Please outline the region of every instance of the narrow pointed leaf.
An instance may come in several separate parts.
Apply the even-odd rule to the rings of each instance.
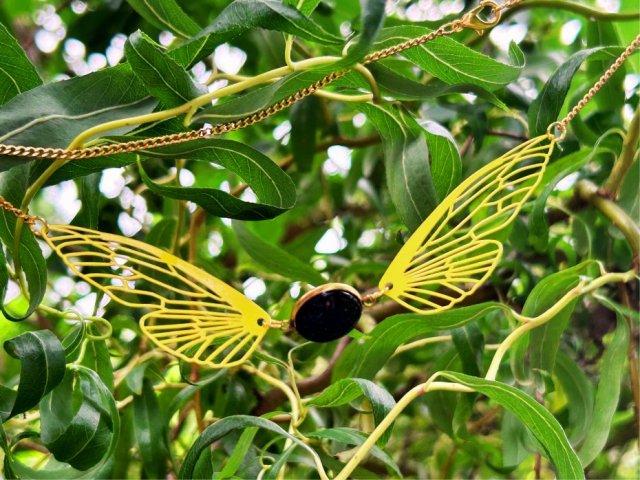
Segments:
[[[345,65],[354,63],[358,61],[370,51],[371,47],[379,32],[384,22],[385,16],[385,0],[360,0],[361,13],[360,22],[360,31],[355,45],[350,47],[344,59],[337,64],[340,65]]]
[[[125,52],[127,60],[137,77],[143,82],[154,97],[161,101],[164,106],[169,108],[178,106],[188,102],[198,96],[207,92],[196,84],[185,70],[169,57],[165,53],[157,44],[141,31],[137,31],[131,35],[125,45]]]
[[[618,325],[603,357],[601,372],[596,394],[594,407],[591,417],[591,422],[585,439],[579,451],[579,457],[582,464],[585,468],[592,463],[605,446],[610,432],[612,421],[620,399],[621,384],[625,374],[625,358],[627,354],[630,335],[628,323],[622,316],[618,316]]]
[[[205,429],[188,451],[177,478],[184,479],[192,478],[199,458],[205,450],[217,440],[223,437],[230,432],[237,429],[244,429],[252,427],[258,427],[289,439],[296,445],[300,447],[313,456],[317,458],[317,454],[307,445],[296,437],[290,434],[276,424],[268,420],[262,418],[243,415],[235,415],[219,420]]]
[[[500,382],[477,378],[456,372],[442,372],[441,375],[446,378],[472,388],[476,391],[485,395],[508,410],[519,418],[537,439],[544,449],[546,454],[554,465],[558,478],[569,479],[576,479],[585,478],[583,469],[562,428],[550,412],[532,398],[520,390]]]
[[[474,320],[479,319],[492,312],[507,309],[503,304],[488,302],[471,306],[453,309],[439,314],[430,315],[427,322],[424,315],[414,314],[402,314],[393,316],[386,319],[370,332],[362,342],[353,342],[346,348],[334,368],[333,375],[334,380],[351,377],[356,377],[370,379],[381,369],[399,346],[411,340],[425,337],[436,332],[449,330],[460,327]]]
[[[164,441],[165,435],[164,431],[166,423],[162,420],[158,399],[149,379],[144,379],[141,393],[134,395],[133,405],[134,415],[133,419],[135,436],[137,441],[142,459],[142,467],[147,478],[164,478],[166,474],[167,453]]]
[[[335,427],[333,428],[327,428],[309,433],[308,436],[312,438],[319,438],[332,440],[343,444],[357,446],[362,445],[367,438],[366,434],[352,428]],[[402,475],[397,465],[389,455],[377,446],[373,446],[370,452],[372,456],[384,463],[394,475],[400,478]]]
[[[348,378],[339,380],[328,387],[322,392],[307,403],[307,406],[325,407],[324,408],[344,405],[353,401],[362,395],[371,403],[375,422],[378,424],[384,419],[396,403],[393,397],[387,390],[366,379],[354,378]],[[389,427],[385,432],[377,443],[381,446],[384,446],[392,432],[392,427]]]
[[[54,334],[46,329],[33,332],[27,332],[4,342],[4,348],[7,353],[21,362],[21,371],[19,384],[10,411],[5,410],[7,406],[3,400],[3,409],[0,414],[3,421],[18,414],[23,413],[37,405],[41,398],[57,386],[63,380],[65,368],[65,354],[63,346]],[[7,390],[6,394],[13,396]]]
[[[393,202],[403,222],[410,230],[414,230],[422,223],[437,204],[436,194],[432,179],[427,141],[421,127],[417,124],[416,120],[403,110],[371,104],[363,104],[358,107],[374,125],[381,135],[383,142],[387,185]]]
[[[260,238],[249,230],[246,225],[240,222],[233,222],[234,231],[239,242],[244,251],[246,251],[252,259],[269,270],[273,272],[295,281],[303,281],[315,285],[320,285],[326,282],[323,276],[309,264],[288,253],[285,249],[265,241]]]
[[[612,63],[619,54],[622,48],[614,47],[598,47],[590,49],[582,50],[572,55],[567,61],[560,65],[545,84],[539,95],[532,103],[528,115],[528,120],[531,137],[544,133],[549,125],[558,119],[560,113],[574,76],[584,61],[588,58],[595,59],[608,59]]]
[[[191,37],[199,32],[200,26],[184,12],[178,4],[173,0],[126,0],[135,11],[152,25],[161,30],[168,30],[178,36],[186,39]]]
[[[290,5],[286,5],[276,0],[235,0],[222,11],[211,24],[203,29],[194,37],[179,47],[172,51],[171,55],[179,64],[186,67],[199,60],[210,53],[214,46],[237,37],[252,29],[261,28],[292,34],[316,43],[332,45],[342,44],[342,40],[339,36],[329,33],[312,20]]]
[[[556,358],[554,373],[567,397],[567,405],[569,420],[567,430],[567,434],[573,445],[579,444],[587,434],[593,413],[594,397],[594,393],[592,384],[579,365],[565,353],[559,351]]]
[[[27,278],[28,308],[24,311],[16,311],[3,304],[0,308],[7,319],[14,321],[20,321],[29,317],[36,309],[44,297],[46,289],[47,273],[46,262],[34,234],[24,223],[21,229],[20,240],[17,253],[15,250],[15,239],[17,220],[16,216],[3,209],[0,213],[0,239],[5,246],[6,255],[12,257],[15,265],[15,257],[16,253],[22,270]],[[30,184],[29,179],[30,163],[24,163],[10,171],[0,173],[0,195],[14,205],[21,205],[26,191]],[[4,294],[6,287],[6,282],[0,288],[3,295],[2,302],[4,302]]]
[[[169,198],[192,201],[202,207],[210,214],[221,217],[245,220],[258,220],[272,218],[291,208],[295,204],[296,196],[295,187],[289,176],[268,157],[255,149],[235,141],[218,139],[208,139],[192,144],[175,145],[155,151],[145,152],[146,155],[162,158],[176,158],[212,162],[235,173],[251,187],[260,201],[256,203],[241,200],[221,190],[212,188],[192,187],[175,187],[154,183],[140,166],[141,178],[151,191]]]
[[[5,26],[0,23],[0,48],[2,52],[0,56],[0,106],[15,96],[21,93],[41,85],[42,81],[37,72],[16,40]]]
[[[509,50],[511,63],[502,63],[474,50],[451,38],[440,36],[434,40],[404,51],[402,55],[425,71],[449,84],[469,84],[478,86],[490,91],[498,89],[506,85],[518,77],[524,66],[524,56],[515,43],[511,44]],[[408,40],[429,33],[429,29],[423,27],[406,25],[384,28],[380,33],[379,40],[376,44],[376,49],[388,47],[401,41]]]
[[[82,131],[102,123],[148,113],[153,110],[157,102],[149,97],[146,89],[133,73],[128,65],[120,65],[67,80],[49,83],[32,89],[25,93],[18,95],[0,107],[0,143],[4,143],[48,147],[66,147]],[[0,158],[0,171],[16,166],[16,162],[6,158]],[[109,131],[109,134],[124,134],[136,125],[126,125],[119,129]],[[40,174],[50,163],[43,162],[32,173],[33,177]],[[21,159],[20,164],[26,163]]]

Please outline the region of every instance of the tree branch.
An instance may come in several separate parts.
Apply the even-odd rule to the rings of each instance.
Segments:
[[[583,16],[591,20],[620,21],[631,21],[640,19],[640,12],[627,12],[623,13],[611,12],[605,12],[577,3],[559,0],[529,0],[513,6],[504,13],[503,18],[508,18],[520,10],[536,8],[559,9],[573,12]]]
[[[630,123],[628,131],[624,139],[622,149],[619,156],[614,164],[609,176],[603,188],[603,190],[615,200],[618,198],[622,183],[628,171],[632,166],[637,152],[640,135],[640,108],[638,108],[635,113]]]
[[[619,206],[611,200],[605,197],[603,192],[600,191],[596,185],[587,180],[580,180],[576,185],[576,192],[579,197],[594,206],[610,219],[615,226],[620,230],[628,242],[636,258],[640,257],[640,229],[633,219]]]
[[[297,388],[300,396],[307,396],[325,389],[331,382],[332,371],[335,364],[350,341],[350,337],[344,337],[339,341],[333,354],[325,370],[319,374],[297,382]],[[274,410],[287,399],[281,389],[274,388],[265,393],[262,397],[259,404],[254,408],[252,414],[258,416]]]

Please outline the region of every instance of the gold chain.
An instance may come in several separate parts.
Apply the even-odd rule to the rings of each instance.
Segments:
[[[579,101],[567,114],[564,118],[549,125],[548,131],[557,128],[560,140],[565,137],[568,123],[583,109],[586,104],[590,102],[593,97],[607,82],[611,77],[640,44],[640,33],[627,47],[616,60],[602,75],[598,80]]]
[[[27,224],[34,233],[38,233],[37,223],[41,223],[45,227],[47,226],[47,222],[43,217],[36,215],[29,214],[16,207],[10,202],[0,196],[0,208],[6,211],[12,213],[16,217],[22,220],[24,224]]]
[[[6,156],[47,159],[77,160],[153,149],[169,145],[177,144],[223,134],[251,126],[264,120],[322,89],[350,72],[350,68],[331,73],[306,87],[263,109],[239,119],[210,127],[125,142],[70,150],[58,148],[0,144],[0,156]],[[438,37],[460,32],[465,29],[472,29],[479,33],[496,25],[500,20],[502,10],[521,2],[523,0],[509,0],[500,6],[492,0],[483,0],[479,5],[457,19],[442,25],[436,30],[424,35],[367,55],[362,63],[367,64],[372,63],[425,43]],[[480,16],[486,9],[490,10],[489,18],[485,20]]]

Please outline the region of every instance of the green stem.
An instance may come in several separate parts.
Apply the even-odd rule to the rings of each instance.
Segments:
[[[608,283],[621,282],[628,282],[635,278],[635,271],[630,271],[622,273],[607,273],[587,283],[581,283],[577,286],[569,291],[550,308],[537,317],[529,317],[523,316],[513,311],[511,313],[515,318],[524,323],[507,336],[496,351],[490,365],[485,378],[489,380],[495,380],[497,375],[498,369],[504,356],[514,343],[527,332],[544,324],[552,319],[575,298],[588,293]]]
[[[177,221],[173,239],[172,244],[172,251],[174,255],[179,256],[180,248],[180,242],[182,227],[184,221],[185,211],[186,206],[184,201],[179,200],[177,206]],[[176,183],[178,187],[181,187],[180,180],[180,174],[182,169],[184,165],[184,160],[176,160]]]
[[[60,168],[66,161],[62,159],[56,159],[26,191],[20,207],[22,211],[27,212],[30,203],[34,196],[59,167]],[[25,292],[21,271],[22,271],[19,253],[20,249],[21,238],[24,222],[22,218],[18,218],[14,232],[13,257],[16,277],[21,285],[21,287]]]
[[[380,97],[380,93],[378,85],[376,80],[371,71],[361,64],[355,64],[353,67],[354,70],[362,76],[366,80],[370,87],[372,93],[373,99],[377,101]]]
[[[341,102],[359,103],[372,101],[375,97],[375,95],[369,93],[357,95],[349,95],[326,91],[318,91],[314,93],[319,97]]]
[[[604,186],[604,190],[615,199],[618,198],[621,186],[626,174],[633,164],[640,139],[640,108],[638,108],[635,113],[631,121],[627,132],[624,138],[623,146],[619,156],[614,165],[607,181]]]
[[[285,47],[284,51],[285,63],[290,69],[294,70],[297,68],[295,63],[292,59],[292,49],[293,45],[294,37],[293,35],[287,35],[285,42]]]
[[[459,384],[446,382],[434,382],[435,378],[441,374],[437,371],[428,381],[413,388],[403,396],[374,430],[369,435],[366,441],[360,447],[338,475],[333,480],[347,480],[355,468],[361,463],[377,441],[409,404],[418,397],[425,393],[438,390],[442,391],[469,392],[475,391],[468,387]]]
[[[537,8],[559,9],[573,12],[594,20],[623,21],[631,21],[640,19],[640,12],[617,13],[613,12],[604,12],[578,3],[559,0],[528,0],[512,7],[505,13],[504,17],[508,17],[520,10],[526,9]]]
[[[443,335],[441,336],[436,336],[423,339],[408,343],[400,346],[396,350],[392,355],[395,356],[407,351],[417,348],[419,348],[432,343],[448,342],[452,341],[452,335]]]
[[[70,149],[79,149],[90,138],[115,129],[172,118],[182,114],[186,115],[185,121],[189,121],[198,109],[210,103],[214,99],[241,92],[255,86],[267,83],[276,78],[294,72],[290,66],[284,66],[263,73],[215,91],[207,93],[179,106],[169,109],[103,123],[88,129],[76,136],[68,147]],[[339,61],[341,57],[331,56],[323,56],[300,61],[296,63],[296,70],[305,70]]]
[[[629,243],[635,257],[640,257],[640,228],[632,218],[619,206],[611,200],[601,195],[596,185],[587,180],[580,180],[576,185],[576,192],[578,197],[590,203],[604,214],[621,232]]]
[[[21,204],[21,210],[26,212],[30,203],[36,194],[53,174],[62,166],[68,161],[64,159],[58,159],[49,165],[49,166],[31,186],[27,190]]]

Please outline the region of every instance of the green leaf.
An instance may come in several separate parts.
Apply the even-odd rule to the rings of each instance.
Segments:
[[[455,372],[441,372],[443,377],[471,388],[476,391],[485,395],[505,408],[519,418],[526,426],[540,443],[544,449],[546,454],[555,467],[558,478],[575,479],[584,478],[584,473],[579,460],[560,425],[550,412],[532,398],[515,388],[500,382],[482,379]]]
[[[370,379],[381,369],[399,346],[413,339],[421,338],[439,331],[448,330],[460,327],[472,321],[483,317],[492,312],[507,309],[503,304],[488,302],[471,306],[458,308],[432,315],[426,316],[418,314],[405,314],[395,315],[378,324],[371,333],[367,335],[364,341],[350,343],[343,353],[334,367],[333,376],[334,381],[342,378],[355,377]]]
[[[167,250],[171,249],[177,226],[177,220],[174,218],[164,218],[154,225],[145,238],[145,243]]]
[[[370,51],[373,43],[381,29],[385,18],[385,0],[360,0],[361,11],[360,22],[361,29],[356,43],[348,49],[347,54],[337,65],[343,65],[352,64],[358,61]]]
[[[529,317],[536,317],[555,305],[565,294],[578,285],[583,275],[587,275],[594,266],[594,261],[586,261],[576,266],[550,275],[540,280],[536,286],[529,295],[522,309],[522,314]],[[566,328],[577,301],[576,297],[547,323],[535,329],[530,333],[529,348],[530,368],[537,370],[541,370],[549,373],[553,372],[556,356],[560,343],[561,336]]]
[[[293,34],[309,40],[323,44],[342,44],[341,38],[326,31],[309,18],[294,8],[275,0],[235,0],[218,15],[212,24],[201,31],[195,38],[209,36],[209,41],[218,42],[216,36],[233,32],[234,36],[241,34],[249,29],[260,28]]]
[[[160,411],[159,403],[150,380],[144,378],[142,391],[140,395],[134,395],[133,401],[134,419],[134,430],[142,462],[142,467],[146,478],[166,478],[167,450],[165,444],[165,428],[168,423],[164,421]]]
[[[309,172],[311,169],[316,151],[316,139],[320,117],[320,102],[315,96],[311,96],[296,104],[291,107],[290,115],[291,129],[290,139],[291,149],[297,169],[302,172]]]
[[[531,446],[535,445],[535,441],[532,437],[530,433],[519,419],[509,411],[505,411],[501,423],[500,433],[502,442],[502,463],[503,467],[509,469],[514,468],[522,464],[531,454]]]
[[[527,116],[531,137],[543,134],[551,123],[557,120],[570,87],[572,79],[582,63],[588,58],[597,59],[608,58],[611,62],[618,56],[621,50],[620,48],[608,48],[599,47],[575,52],[566,62],[559,66],[546,83],[537,98],[532,103]]]
[[[514,42],[509,47],[511,64],[501,63],[464,45],[449,37],[440,36],[433,40],[405,51],[401,54],[425,71],[448,84],[468,84],[478,86],[490,91],[498,89],[506,85],[518,77],[524,66],[524,55]],[[423,27],[406,25],[386,28],[382,30],[379,36],[380,41],[376,45],[376,49],[385,48],[404,41],[427,34],[432,31]]]
[[[84,130],[102,123],[150,113],[158,102],[148,97],[147,89],[135,76],[128,65],[121,65],[63,81],[49,83],[31,90],[15,97],[0,108],[0,142],[4,143],[48,147],[67,147],[72,140]],[[0,171],[13,167],[16,164],[3,157],[0,161]],[[43,162],[31,173],[32,178],[47,168],[49,162]],[[133,129],[136,125],[127,125],[109,133],[122,134]],[[24,164],[24,160],[20,159],[20,164]]]
[[[376,425],[379,425],[396,403],[391,394],[385,389],[366,379],[354,378],[345,378],[334,383],[308,402],[306,406],[324,407],[324,408],[344,405],[353,401],[363,395],[372,405],[373,414]],[[385,432],[377,443],[380,446],[384,446],[388,440],[392,432],[392,425]]]
[[[437,203],[436,194],[432,180],[427,141],[423,131],[414,118],[401,109],[370,104],[360,104],[357,108],[365,113],[382,137],[384,152],[387,185],[393,202],[403,222],[410,230],[414,230],[422,223],[435,207]]]
[[[106,340],[89,339],[86,344],[84,356],[81,363],[84,366],[89,368],[98,374],[102,381],[109,390],[113,390],[113,369]],[[90,333],[96,334],[94,325],[90,324],[87,328]]]
[[[245,461],[247,453],[252,445],[254,438],[258,431],[258,427],[252,427],[244,430],[235,446],[232,454],[228,459],[218,478],[224,479],[228,478],[232,478],[240,467],[243,461]]]
[[[13,471],[11,466],[10,455],[10,451],[5,432],[1,421],[0,424],[0,447],[4,451],[3,471],[4,477],[10,480],[17,479],[17,475]]]
[[[595,102],[601,110],[615,111],[623,106],[625,99],[624,90],[624,80],[626,73],[626,66],[623,64],[600,89],[599,94],[594,97]],[[587,47],[590,48],[601,46],[607,46],[620,45],[624,44],[617,33],[615,24],[608,22],[594,21],[586,22],[586,31]],[[587,61],[587,72],[590,83],[595,83],[600,77],[609,67],[610,63],[605,60],[592,59]]]
[[[16,470],[27,470],[23,476],[31,478],[95,478],[97,474],[114,453],[120,433],[120,422],[119,413],[113,396],[95,372],[83,366],[75,366],[73,371],[68,372],[69,380],[62,383],[40,402],[41,420],[41,438],[46,447],[52,452],[57,460],[69,464],[49,471],[46,469],[35,472],[19,464],[13,465]]]
[[[310,16],[316,8],[321,2],[323,0],[303,0],[299,1],[295,0],[291,0],[290,3],[297,6],[300,12],[306,16]]]
[[[203,88],[195,84],[188,73],[172,59],[166,55],[162,48],[146,35],[139,30],[130,35],[125,45],[125,52],[127,60],[136,75],[145,85],[153,96],[162,102],[165,107],[175,107],[183,104],[207,92]]]
[[[621,383],[626,372],[625,363],[630,337],[628,322],[622,317],[618,315],[618,325],[602,359],[602,367],[595,398],[595,404],[590,417],[591,421],[584,442],[579,450],[579,458],[584,467],[590,465],[605,446],[610,432],[613,417],[619,403],[621,387]]]
[[[301,260],[287,252],[285,249],[265,241],[253,233],[247,226],[240,222],[233,222],[233,228],[239,243],[243,250],[247,252],[249,256],[259,264],[273,272],[295,281],[303,281],[315,285],[323,285],[326,281],[323,276],[308,263]]]
[[[469,324],[457,329],[452,332],[452,340],[455,347],[462,362],[464,372],[474,376],[480,376],[482,367],[482,355],[484,347],[484,340],[481,330],[474,324]]]
[[[366,441],[368,435],[353,428],[337,427],[333,428],[327,428],[310,433],[306,436],[313,438],[322,438],[331,440],[349,445],[359,446]],[[388,454],[375,445],[370,450],[371,455],[384,463],[395,476],[402,477],[400,470],[389,454]]]
[[[610,299],[597,294],[593,294],[593,298],[601,304],[607,308],[619,314],[630,318],[635,322],[640,323],[640,313],[638,310],[633,308],[633,306],[627,307],[616,302]]]
[[[558,351],[555,365],[554,374],[562,388],[567,398],[567,407],[569,419],[567,430],[568,437],[573,445],[580,443],[587,434],[593,413],[594,395],[592,384],[581,368],[566,354],[561,351]]]
[[[432,121],[427,120],[419,122],[425,131],[429,155],[431,162],[431,169],[434,188],[438,199],[443,199],[461,182],[462,168],[462,162],[455,141],[450,132],[440,125]]]
[[[274,433],[279,436],[288,438],[296,445],[302,448],[317,459],[317,454],[306,444],[296,437],[290,434],[274,423],[268,420],[262,418],[243,415],[235,415],[219,420],[205,429],[201,435],[196,440],[187,453],[179,473],[178,478],[183,479],[188,479],[193,478],[193,474],[200,456],[206,450],[217,440],[223,437],[230,432],[237,429],[244,429],[254,427],[258,427]]]
[[[187,66],[209,54],[215,45],[231,40],[252,29],[261,28],[292,34],[313,42],[330,45],[337,45],[343,43],[341,38],[326,31],[312,20],[291,6],[283,4],[276,0],[236,0],[230,4],[217,16],[213,22],[184,44],[172,51],[171,55],[181,66]]]
[[[207,122],[213,124],[218,124],[249,115],[263,108],[279,101],[318,80],[325,76],[326,72],[322,70],[308,70],[294,73],[266,86],[252,90],[240,96],[234,96],[228,100],[224,100],[204,109],[193,117],[193,123]]]
[[[546,220],[545,211],[547,200],[560,181],[572,173],[578,170],[591,159],[600,149],[582,149],[568,155],[553,163],[545,173],[540,183],[542,190],[537,195],[534,201],[532,210],[529,216],[529,242],[533,245],[536,250],[541,252],[547,249],[549,237],[549,229]]]
[[[413,64],[406,61],[392,58],[366,66],[373,74],[381,90],[395,99],[411,101],[433,98],[459,93],[472,93],[478,97],[494,105],[507,113],[511,114],[510,108],[494,94],[477,85],[461,84],[449,85],[437,79],[433,79],[423,84],[417,81]]]
[[[62,342],[65,352],[65,356],[68,363],[76,360],[81,350],[81,347],[85,338],[87,323],[84,321],[79,321],[77,325],[63,338]]]
[[[141,178],[151,191],[169,198],[192,201],[200,206],[209,213],[216,216],[244,220],[254,220],[272,218],[291,208],[295,203],[296,197],[295,186],[289,176],[267,156],[248,146],[235,141],[218,139],[204,139],[194,144],[180,144],[144,153],[145,155],[161,158],[179,158],[189,160],[196,160],[215,163],[234,172],[252,188],[261,203],[252,203],[238,199],[223,191],[211,188],[192,187],[188,188],[160,185],[153,182],[140,166]]]
[[[126,0],[135,11],[152,25],[161,30],[168,30],[180,37],[187,39],[197,34],[200,30],[200,26],[186,14],[174,0]]]
[[[80,178],[77,182],[78,192],[78,196],[81,202],[81,209],[73,220],[71,224],[97,230],[99,216],[101,195],[99,187],[101,176],[99,173],[95,172]],[[84,163],[82,162],[72,162],[75,163]]]
[[[18,414],[23,413],[37,405],[41,398],[55,388],[63,379],[65,370],[65,354],[63,346],[55,335],[47,329],[33,332],[27,332],[4,342],[4,349],[11,356],[19,360],[21,364],[21,372],[17,392],[7,390],[3,393],[2,408],[0,412],[0,418],[4,421]],[[9,403],[9,397],[13,399]]]
[[[461,394],[455,392],[441,391],[434,391],[425,396],[425,402],[430,413],[430,418],[433,422],[436,428],[443,432],[453,439],[457,437],[454,431],[453,424],[457,404],[461,399]],[[459,357],[455,349],[449,349],[439,355],[435,358],[432,365],[432,371],[453,370],[459,370],[457,367],[460,363]]]
[[[13,321],[20,321],[30,316],[42,301],[46,290],[47,272],[45,260],[33,233],[27,226],[23,225],[21,230],[20,241],[18,249],[18,259],[27,281],[28,307],[25,312],[18,312],[8,311],[7,305],[4,305],[4,294],[6,287],[6,281],[0,288],[3,304],[0,308],[6,318]],[[20,205],[29,185],[28,175],[30,164],[23,164],[10,171],[0,173],[0,195],[15,205]],[[6,247],[6,254],[12,257],[15,253],[15,236],[17,220],[14,215],[2,209],[0,213],[0,238]]]
[[[10,277],[7,260],[6,256],[4,252],[4,246],[0,241],[0,297],[3,305],[6,297],[7,290],[9,283]],[[0,221],[2,218],[0,216]],[[4,305],[2,308],[4,309]]]
[[[135,163],[136,159],[135,154],[120,154],[108,156],[84,159],[80,161],[67,162],[62,167],[55,171],[46,183],[47,186],[58,184],[64,181],[83,177],[95,173],[99,173],[106,169],[124,167]],[[119,140],[123,140],[127,137],[119,137]],[[99,189],[95,194],[99,194]]]
[[[37,72],[16,40],[5,26],[0,23],[0,47],[2,54],[0,57],[0,105],[5,103],[16,95],[39,86],[43,83]]]

